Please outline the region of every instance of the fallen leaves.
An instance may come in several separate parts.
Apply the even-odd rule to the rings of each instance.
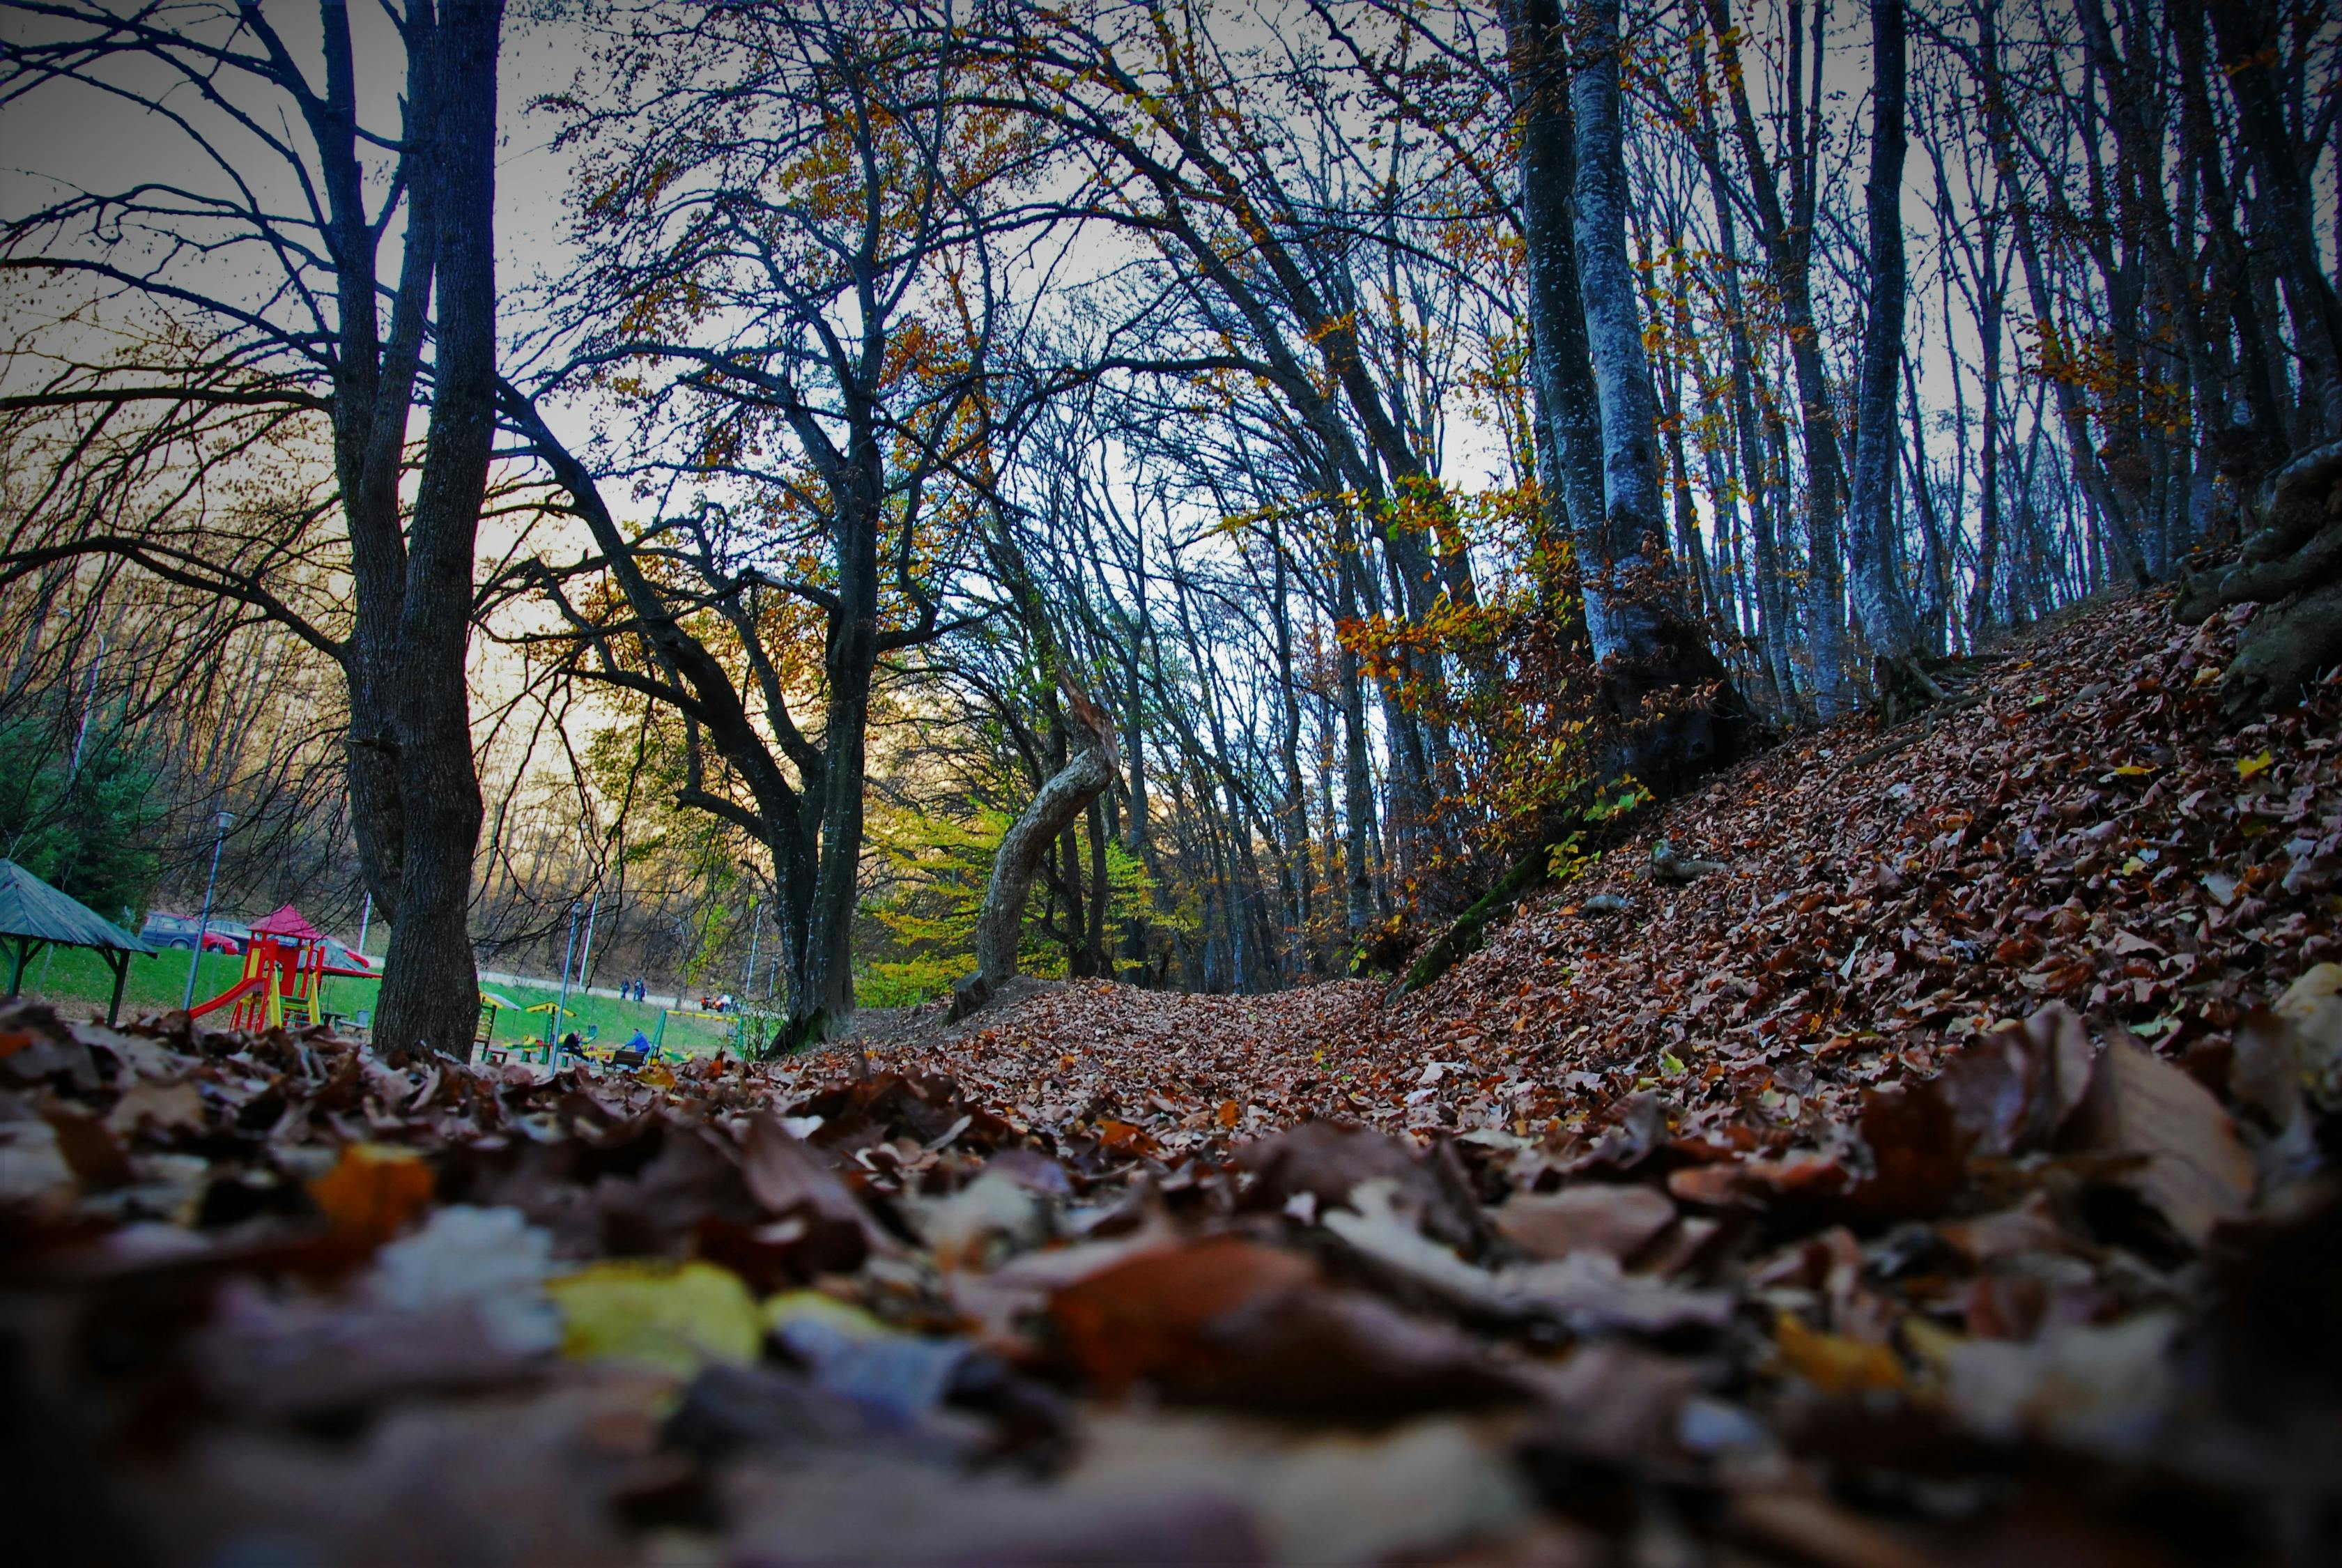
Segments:
[[[1514,1197],[1493,1214],[1497,1232],[1522,1251],[1535,1258],[1557,1259],[1581,1250],[1596,1251],[1625,1263],[1672,1225],[1677,1212],[1666,1195],[1646,1187],[1582,1183],[1548,1194],[1530,1193]]]
[[[1668,813],[1665,829],[1721,864],[1687,885],[1643,879],[1634,845],[1416,998],[1347,980],[1265,998],[1175,996],[1096,983],[1038,989],[960,1033],[912,1030],[873,1042],[867,1080],[839,1078],[839,1058],[636,1073],[376,1061],[325,1035],[204,1036],[169,1020],[116,1030],[0,1010],[0,1320],[91,1444],[84,1459],[147,1557],[211,1562],[278,1549],[323,1562],[485,1555],[543,1561],[1726,1561],[1908,1562],[2135,1559],[2137,1516],[2225,1560],[2333,1517],[2335,1224],[2327,1158],[2342,1108],[2342,955],[2331,950],[2342,812],[2326,707],[2228,736],[2187,682],[2224,633],[2174,633],[2130,600],[2043,636],[2021,678],[1992,675],[1883,790],[1839,731],[1802,739]]]
[[[1168,1400],[1270,1413],[1372,1418],[1518,1394],[1469,1339],[1442,1324],[1412,1317],[1371,1296],[1333,1287],[1304,1256],[1235,1236],[1217,1236],[1145,1251],[1055,1292],[1049,1312],[1076,1364],[1107,1393],[1125,1392],[1141,1382]]]
[[[744,1365],[756,1359],[765,1326],[756,1301],[736,1275],[701,1261],[677,1265],[624,1260],[601,1262],[550,1282],[548,1289],[564,1322],[562,1353],[580,1360],[608,1360],[653,1367],[686,1378],[712,1362]]]
[[[1814,1331],[1795,1314],[1784,1314],[1777,1324],[1775,1343],[1784,1366],[1827,1395],[1843,1399],[1875,1391],[1901,1390],[1908,1383],[1904,1365],[1889,1346]]]
[[[432,1167],[411,1149],[366,1143],[346,1145],[331,1170],[309,1183],[309,1194],[338,1239],[359,1250],[369,1251],[392,1238],[432,1199],[436,1180]]]
[[[2079,1137],[2084,1147],[2147,1156],[2143,1170],[2119,1179],[2153,1206],[2194,1246],[2204,1247],[2219,1223],[2241,1218],[2248,1209],[2255,1184],[2255,1163],[2217,1099],[2186,1072],[2118,1035],[2107,1042],[2081,1109]]]

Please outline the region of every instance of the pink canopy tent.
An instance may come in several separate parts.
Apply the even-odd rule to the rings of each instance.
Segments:
[[[255,935],[268,935],[285,940],[315,941],[324,940],[324,936],[289,902],[263,919],[251,924],[249,930]]]

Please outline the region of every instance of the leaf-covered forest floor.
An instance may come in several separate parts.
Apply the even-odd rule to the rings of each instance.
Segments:
[[[90,1562],[1902,1563],[2324,1562],[2342,1549],[2342,1217],[2329,1165],[2342,1130],[2342,988],[2332,883],[2342,870],[2341,687],[2265,724],[2232,724],[2216,693],[2237,621],[2180,629],[2150,597],[2093,607],[1963,670],[1953,706],[1883,736],[1863,720],[1792,742],[1716,780],[1411,999],[1356,980],[1246,1000],[1041,986],[955,1030],[900,1017],[864,1034],[873,1077],[849,1080],[846,1056],[625,1076],[377,1062],[329,1038],[190,1036],[178,1018],[114,1032],[27,1007],[0,1016],[0,1382],[16,1524]],[[1656,835],[1724,868],[1676,887],[1644,875]]]

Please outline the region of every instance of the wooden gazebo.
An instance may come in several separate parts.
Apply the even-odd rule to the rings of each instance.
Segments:
[[[78,947],[97,950],[114,974],[115,982],[106,1017],[109,1025],[115,1020],[125,983],[128,959],[134,955],[155,956],[158,950],[44,881],[13,861],[0,858],[0,954],[14,947],[7,996],[17,996],[27,962],[45,946]]]

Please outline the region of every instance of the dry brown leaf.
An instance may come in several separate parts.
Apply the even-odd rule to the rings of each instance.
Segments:
[[[2124,1034],[2117,1034],[2101,1056],[2077,1132],[2088,1149],[2147,1155],[2145,1169],[2123,1179],[2195,1246],[2203,1246],[2219,1223],[2242,1217],[2249,1206],[2255,1181],[2255,1163],[2215,1096],[2185,1071],[2152,1054]]]
[[[1675,1221],[1676,1208],[1666,1195],[1647,1187],[1581,1182],[1554,1193],[1516,1196],[1495,1211],[1494,1221],[1502,1236],[1532,1257],[1554,1259],[1585,1248],[1602,1252],[1624,1261],[1633,1257]]]
[[[340,1241],[360,1250],[370,1250],[391,1239],[429,1201],[436,1183],[432,1168],[412,1149],[355,1142],[345,1147],[333,1169],[309,1184],[309,1193]]]

